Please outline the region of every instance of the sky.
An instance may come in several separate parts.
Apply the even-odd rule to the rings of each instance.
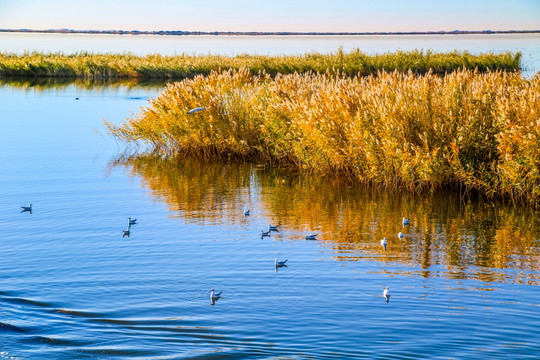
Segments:
[[[65,29],[92,30],[165,30],[208,31],[247,31],[270,32],[284,31],[315,32],[373,32],[422,31],[483,30],[540,30],[540,0],[326,0],[175,0],[46,0],[0,0],[0,29]]]

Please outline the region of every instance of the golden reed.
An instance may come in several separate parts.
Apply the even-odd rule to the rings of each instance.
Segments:
[[[112,135],[128,143],[146,144],[153,152],[169,156],[189,154],[204,158],[231,157],[275,163],[323,173],[339,173],[361,182],[421,191],[454,188],[477,191],[491,198],[504,198],[536,205],[540,199],[540,76],[526,80],[517,73],[461,70],[441,76],[430,73],[419,75],[409,72],[381,72],[368,77],[309,73],[271,76],[265,73],[255,75],[247,69],[236,71],[213,72],[208,76],[200,76],[171,84],[138,115],[121,125],[106,123]],[[194,107],[207,107],[203,111],[187,114]]]

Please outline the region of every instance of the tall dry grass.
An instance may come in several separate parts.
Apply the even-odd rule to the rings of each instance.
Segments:
[[[192,154],[202,157],[233,157],[278,163],[318,172],[343,174],[358,181],[422,191],[432,191],[451,187],[477,191],[491,198],[501,197],[521,202],[538,203],[540,199],[540,76],[527,80],[515,73],[460,70],[440,77],[431,73],[419,76],[412,73],[380,72],[375,76],[357,77],[329,74],[257,75],[245,70],[218,72],[171,84],[137,116],[120,125],[107,124],[111,134],[128,143],[145,143],[154,151],[165,155]],[[202,105],[209,109],[193,114],[187,114],[188,110]]]
[[[292,55],[272,56],[243,54],[235,56],[211,55],[193,55],[183,54],[175,56],[166,56],[157,54],[138,56],[131,54],[105,54],[82,52],[72,54],[28,52],[20,55],[12,53],[0,53],[0,76],[63,77],[75,77],[99,79],[120,78],[156,78],[179,79],[188,78],[198,75],[208,75],[213,71],[247,68],[256,73],[263,71],[274,76],[280,74],[304,73],[309,71],[323,73],[330,71],[337,73],[352,75],[365,75],[374,74],[378,71],[412,71],[416,73],[425,73],[429,71],[442,74],[462,68],[484,71],[498,69],[508,71],[520,70],[521,53],[486,53],[474,55],[465,51],[457,51],[442,53],[418,50],[368,55],[358,49],[348,52],[339,49],[334,52],[326,54],[316,53],[309,53],[302,55]]]

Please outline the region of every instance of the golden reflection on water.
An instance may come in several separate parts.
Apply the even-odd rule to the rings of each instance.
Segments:
[[[30,77],[8,76],[6,77],[0,77],[0,86],[6,86],[24,89],[31,89],[37,92],[52,89],[57,90],[68,87],[73,87],[79,90],[110,90],[121,87],[124,88],[132,88],[137,89],[142,87],[145,88],[164,89],[169,81],[161,79],[108,79],[104,80],[98,79],[89,79],[70,77],[56,77],[52,78],[36,77]]]
[[[185,221],[221,225],[238,224],[243,221],[242,210],[249,207],[257,216],[264,216],[271,224],[282,224],[282,232],[287,238],[300,240],[307,232],[319,232],[318,240],[333,250],[337,261],[357,261],[366,260],[408,265],[407,269],[385,271],[429,277],[440,276],[457,279],[476,279],[489,282],[502,282],[511,281],[536,285],[539,278],[540,262],[539,250],[540,228],[537,210],[470,198],[460,199],[459,195],[451,193],[432,195],[405,194],[356,186],[350,183],[319,176],[300,175],[284,170],[268,169],[261,166],[244,163],[205,162],[193,159],[164,160],[151,156],[124,157],[111,161],[111,167],[125,167],[131,176],[140,177],[144,188],[149,189],[155,198],[167,204],[170,210]],[[383,250],[379,240],[387,237],[387,251]],[[410,218],[410,226],[402,227],[403,216]],[[397,236],[400,231],[406,235],[401,239]]]

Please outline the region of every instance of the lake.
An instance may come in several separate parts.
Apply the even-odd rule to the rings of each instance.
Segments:
[[[192,159],[165,160],[147,156],[134,156],[107,134],[102,121],[121,123],[163,90],[164,83],[24,80],[0,80],[0,215],[0,359],[133,359],[278,359],[368,359],[537,358],[540,351],[540,218],[538,210],[449,193],[423,196],[367,188],[329,177],[310,176],[254,164],[227,162],[203,162]],[[129,217],[138,218],[128,237],[122,237]],[[281,226],[267,238],[260,235],[270,224]],[[223,291],[222,298],[211,304],[209,290]],[[388,304],[382,294],[385,286],[392,292]],[[287,260],[287,267],[275,267],[275,259]],[[20,211],[31,202],[33,213]],[[306,240],[305,235],[317,233],[316,240]],[[402,217],[410,218],[410,225],[403,226]],[[386,236],[386,252],[379,241]]]
[[[498,34],[484,35],[480,34],[462,35],[425,35],[421,36],[405,35],[341,36],[170,36],[136,35],[51,34],[43,33],[0,33],[1,51],[20,53],[26,51],[34,51],[74,53],[79,51],[102,52],[129,52],[139,55],[154,53],[170,55],[186,53],[191,54],[218,54],[233,55],[245,53],[268,55],[295,54],[317,51],[323,53],[335,52],[340,46],[346,51],[358,48],[362,51],[369,54],[400,50],[429,49],[439,52],[458,50],[474,53],[491,52],[518,51],[522,52],[523,74],[528,77],[540,71],[540,34]]]

